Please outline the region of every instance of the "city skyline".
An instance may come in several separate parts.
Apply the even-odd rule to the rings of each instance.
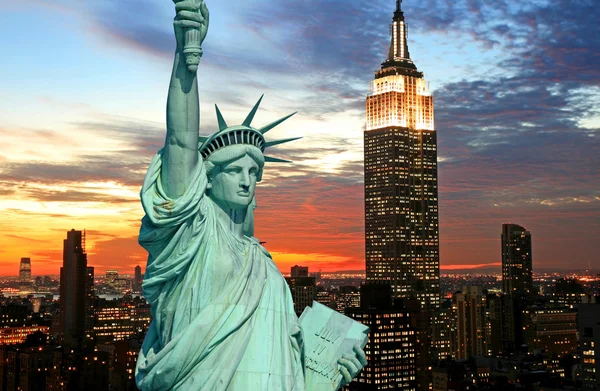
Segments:
[[[515,1],[494,3],[493,8],[475,1],[458,1],[443,5],[433,1],[405,1],[401,4],[409,22],[408,42],[412,57],[430,81],[436,107],[435,127],[438,134],[441,269],[458,269],[475,265],[500,267],[500,236],[502,223],[519,223],[533,234],[533,268],[598,268],[594,238],[599,234],[600,208],[598,143],[600,75],[596,65],[600,44],[594,40],[599,11],[592,1],[520,4]],[[0,126],[0,214],[0,275],[17,275],[20,258],[31,258],[33,275],[56,274],[62,261],[62,239],[66,231],[87,229],[89,263],[100,272],[111,268],[130,273],[136,265],[145,265],[147,255],[136,242],[142,213],[138,194],[146,167],[164,139],[164,115],[171,55],[174,47],[171,24],[174,11],[171,1],[82,4],[66,1],[0,5],[0,12],[7,21],[0,28],[6,61],[0,65],[3,105]],[[256,124],[265,124],[295,110],[300,111],[272,137],[305,136],[294,146],[279,148],[279,155],[295,161],[291,166],[267,164],[264,180],[257,189],[256,233],[283,272],[296,263],[311,267],[311,271],[355,270],[364,269],[364,221],[362,164],[365,99],[373,72],[380,67],[389,46],[388,26],[396,1],[283,3],[266,1],[208,2],[211,21],[200,69],[201,135],[216,130],[215,102],[230,123],[240,122],[257,97],[265,93],[263,113],[257,115]]]

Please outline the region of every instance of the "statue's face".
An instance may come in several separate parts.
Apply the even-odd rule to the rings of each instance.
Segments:
[[[220,167],[212,178],[210,178],[210,198],[222,207],[232,210],[241,210],[246,209],[253,200],[259,168],[258,164],[249,156],[245,156],[235,161]]]

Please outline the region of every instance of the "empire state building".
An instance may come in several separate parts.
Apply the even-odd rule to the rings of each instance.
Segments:
[[[439,264],[438,192],[437,181],[437,144],[434,123],[434,106],[428,83],[410,58],[407,42],[407,28],[401,5],[401,0],[397,0],[392,23],[390,27],[391,41],[388,57],[376,73],[366,100],[366,128],[364,134],[365,223],[366,247],[366,277],[368,282],[382,281],[391,284],[394,297],[418,299],[424,309],[438,309],[440,300]]]

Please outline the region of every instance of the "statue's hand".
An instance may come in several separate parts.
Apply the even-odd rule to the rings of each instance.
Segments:
[[[174,22],[174,26],[178,49],[182,49],[185,44],[184,39],[185,31],[190,28],[194,28],[200,30],[200,43],[202,43],[206,36],[209,23],[209,13],[204,0],[172,0],[175,2],[176,14]]]
[[[366,355],[359,345],[355,345],[353,349],[353,353],[345,354],[338,360],[339,368],[340,372],[342,375],[341,386],[344,386],[350,383],[355,376],[367,365]]]

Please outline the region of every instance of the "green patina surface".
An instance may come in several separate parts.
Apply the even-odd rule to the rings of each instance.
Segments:
[[[363,350],[368,329],[346,317],[316,303],[299,320],[296,316],[289,288],[267,251],[254,236],[255,187],[262,177],[265,162],[281,162],[286,160],[264,156],[265,148],[292,140],[265,141],[264,134],[290,116],[256,129],[251,124],[260,102],[256,104],[242,125],[228,127],[217,107],[219,130],[209,137],[199,136],[199,108],[196,72],[208,26],[208,10],[202,0],[176,1],[175,31],[177,46],[167,102],[167,133],[165,145],[152,160],[141,191],[141,200],[145,212],[138,241],[149,252],[142,292],[151,305],[152,321],[137,361],[136,381],[140,390],[313,390],[334,391],[349,381],[366,363]]]

